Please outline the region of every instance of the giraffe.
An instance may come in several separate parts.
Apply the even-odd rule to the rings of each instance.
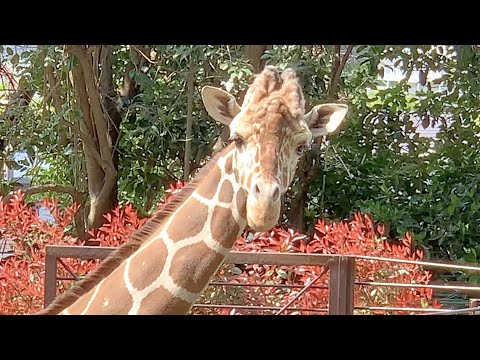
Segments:
[[[348,112],[348,105],[333,103],[316,105],[306,114],[303,93],[295,71],[291,69],[280,71],[272,66],[268,66],[251,82],[241,107],[230,93],[214,87],[206,86],[202,89],[202,99],[208,114],[215,120],[230,127],[230,143],[215,155],[179,193],[133,234],[132,238],[101,263],[99,267],[37,314],[61,314],[65,315],[96,314],[187,314],[191,308],[247,226],[255,231],[265,231],[275,227],[280,214],[281,199],[292,180],[299,158],[315,139],[335,131]]]

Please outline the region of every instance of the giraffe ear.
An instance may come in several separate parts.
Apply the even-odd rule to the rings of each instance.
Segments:
[[[223,124],[228,126],[236,115],[240,112],[241,108],[240,107],[233,96],[227,92],[218,88],[213,87],[209,86],[205,86],[202,90],[202,99],[207,112],[213,119]]]
[[[315,106],[310,112],[304,115],[304,119],[310,128],[314,139],[315,138],[329,134],[336,130],[344,119],[348,111],[348,106],[343,104],[329,103]]]

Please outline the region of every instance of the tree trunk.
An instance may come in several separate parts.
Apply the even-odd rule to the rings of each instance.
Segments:
[[[306,230],[305,208],[308,198],[308,192],[312,183],[315,179],[316,167],[320,166],[321,154],[319,150],[319,146],[322,139],[318,139],[312,150],[308,152],[300,159],[295,176],[298,180],[295,187],[286,193],[286,197],[290,199],[290,209],[285,211],[285,216],[292,227],[304,231]],[[330,80],[328,88],[328,98],[334,100],[338,99],[338,86],[340,79],[342,73],[353,49],[353,45],[348,46],[342,58],[341,53],[341,45],[335,45],[332,60],[332,67],[330,76]],[[310,110],[307,104],[306,111]]]
[[[286,196],[290,199],[290,208],[285,212],[290,226],[301,231],[306,231],[305,212],[305,207],[310,186],[315,174],[315,166],[318,162],[319,152],[315,150],[312,150],[305,154],[299,161],[299,165],[298,165],[295,178],[298,179],[293,187],[287,192]]]
[[[250,63],[253,67],[255,72],[261,72],[265,66],[266,62],[265,60],[261,58],[265,51],[273,48],[273,45],[246,45],[245,48],[245,54],[247,58],[248,58]]]
[[[119,162],[118,143],[120,136],[119,130],[122,118],[121,109],[121,100],[131,98],[137,95],[140,91],[139,87],[129,74],[135,67],[141,68],[148,58],[150,47],[146,45],[131,45],[130,50],[131,62],[127,66],[122,87],[118,91],[114,84],[112,68],[113,56],[113,46],[96,46],[68,45],[65,50],[79,60],[72,72],[72,80],[75,92],[75,98],[82,112],[80,126],[76,129],[82,141],[84,150],[88,181],[88,190],[90,201],[88,213],[88,228],[99,228],[105,221],[104,215],[112,210],[118,203],[117,171]]]
[[[97,228],[103,224],[105,220],[103,215],[111,211],[117,202],[117,174],[118,160],[114,161],[114,153],[116,149],[116,139],[111,137],[114,133],[118,139],[118,126],[120,122],[120,114],[115,114],[116,109],[109,100],[113,86],[111,67],[111,46],[101,46],[89,47],[77,45],[66,47],[67,51],[78,59],[78,63],[73,70],[73,82],[77,102],[82,112],[82,119],[80,123],[79,132],[84,148],[88,181],[88,191],[90,199],[88,219],[88,227]],[[99,67],[101,67],[102,72],[98,80]],[[101,86],[97,85],[99,79]]]

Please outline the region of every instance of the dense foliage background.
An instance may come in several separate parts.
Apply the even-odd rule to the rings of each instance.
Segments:
[[[23,151],[30,166],[27,172],[32,180],[27,192],[29,201],[35,201],[54,190],[60,204],[68,205],[73,199],[81,205],[70,235],[83,241],[89,238],[89,228],[99,228],[105,221],[103,215],[120,204],[130,204],[143,216],[152,212],[170,184],[180,179],[186,180],[209,158],[218,139],[226,140],[227,131],[208,117],[201,102],[200,89],[207,84],[220,86],[241,98],[252,75],[266,64],[295,67],[301,76],[309,106],[326,101],[345,101],[351,108],[347,122],[338,133],[314,147],[302,160],[296,179],[286,196],[282,222],[313,237],[318,218],[337,220],[350,218],[357,211],[368,213],[386,225],[389,236],[402,238],[408,230],[412,235],[414,244],[422,247],[426,258],[439,257],[476,263],[480,254],[479,145],[479,50],[477,46],[416,45],[338,46],[226,46],[175,45],[70,46],[37,46],[21,50],[14,46],[0,46],[2,86],[4,92],[0,109],[0,138],[3,142],[2,160],[11,167],[20,167],[12,156],[16,151]],[[403,75],[403,80],[388,82],[381,79],[392,68]],[[433,127],[438,131],[435,139],[419,136],[418,130]],[[3,182],[2,191],[5,196],[15,187],[14,182]],[[411,75],[415,76],[415,85],[408,81]]]

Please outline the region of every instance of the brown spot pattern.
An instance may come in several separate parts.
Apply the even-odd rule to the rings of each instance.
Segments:
[[[127,315],[133,304],[133,300],[123,281],[123,272],[126,264],[124,263],[113,272],[108,282],[103,283],[95,298],[95,299],[86,314],[105,315],[114,314],[123,315]],[[103,306],[104,302],[108,297],[108,306]]]
[[[225,180],[222,185],[219,195],[219,201],[229,203],[232,201],[234,193],[233,187],[229,180]]]
[[[226,159],[224,169],[226,174],[231,174],[233,171],[233,156],[230,156]]]
[[[172,221],[167,229],[167,233],[171,240],[175,242],[197,235],[203,228],[208,216],[208,207],[197,200],[193,198],[189,198],[185,204],[173,215]]]
[[[223,208],[216,206],[213,211],[211,223],[211,231],[213,239],[220,243],[223,246],[228,248],[232,247],[238,236],[240,229],[232,214],[231,210]]]
[[[153,283],[160,275],[164,266],[167,255],[167,251],[166,247],[161,239],[158,239],[148,246],[147,248],[138,250],[139,253],[133,258],[130,264],[128,276],[132,284],[136,289],[141,290]]]
[[[196,191],[198,193],[203,197],[207,199],[212,199],[216,192],[219,183],[221,178],[221,169],[216,164],[207,176],[206,178],[210,181],[205,181],[200,184]]]
[[[246,217],[246,203],[247,197],[245,191],[244,192],[241,188],[237,193],[236,197],[236,201],[237,209],[241,217],[245,219]]]
[[[92,295],[95,290],[95,288],[94,288],[84,295],[73,304],[68,311],[71,314],[80,314],[86,307]]]
[[[200,242],[200,243],[189,245],[179,249],[172,259],[172,264],[170,270],[170,275],[175,283],[179,286],[191,292],[195,293],[199,292],[203,289],[222,261],[224,257],[209,248],[204,242]]]
[[[144,298],[137,313],[139,315],[159,314],[172,315],[178,315],[185,314],[190,308],[191,304],[180,299],[174,297],[172,294],[162,287],[159,288],[151,292],[148,296]]]

